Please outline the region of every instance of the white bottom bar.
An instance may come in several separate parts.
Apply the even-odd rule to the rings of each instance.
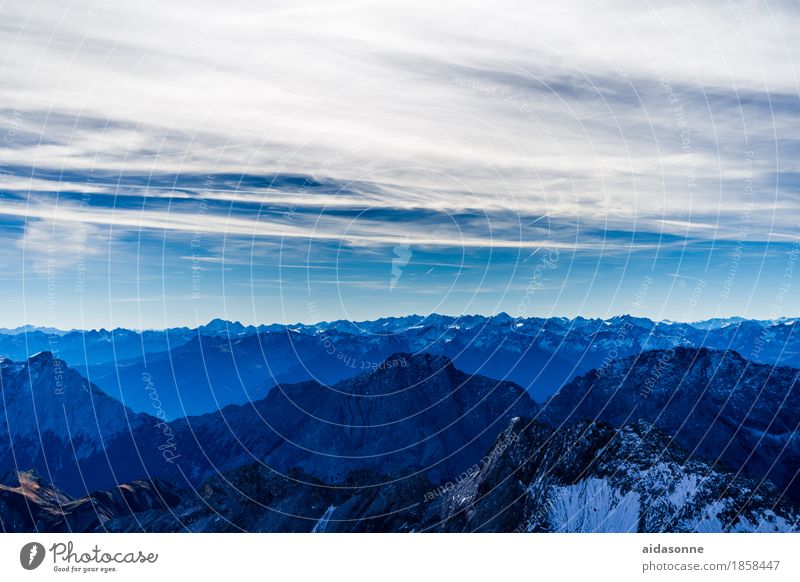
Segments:
[[[535,580],[655,580],[706,579],[800,580],[799,536],[791,534],[469,534],[434,535],[418,534],[113,534],[40,535],[0,534],[0,572],[5,580],[96,579],[124,581],[165,580],[172,576],[194,576],[199,580],[217,580],[233,576],[248,580],[318,580],[350,582],[384,580],[500,580],[507,577]],[[39,542],[46,550],[45,560],[34,570],[26,571],[20,562],[30,558],[19,554],[28,542]],[[687,553],[649,551],[652,546],[689,549]],[[117,563],[127,559],[146,559],[145,563]]]

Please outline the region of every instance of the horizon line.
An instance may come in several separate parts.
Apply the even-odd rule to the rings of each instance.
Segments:
[[[151,332],[164,332],[181,329],[196,330],[207,327],[216,322],[238,326],[246,329],[253,328],[257,331],[261,328],[278,326],[287,328],[296,327],[311,327],[344,323],[359,324],[370,324],[385,320],[397,320],[409,318],[419,318],[423,320],[434,317],[443,317],[455,319],[476,318],[492,319],[504,317],[511,321],[558,320],[574,321],[579,320],[608,322],[617,319],[627,318],[645,320],[655,324],[671,324],[694,325],[718,321],[734,320],[761,323],[768,323],[772,326],[800,319],[800,315],[761,319],[745,317],[737,315],[721,316],[697,320],[685,321],[666,318],[656,319],[643,315],[636,315],[629,313],[618,314],[604,318],[598,317],[556,315],[512,316],[504,311],[493,314],[482,314],[478,313],[457,315],[434,312],[426,315],[412,314],[377,317],[373,319],[355,320],[343,319],[323,320],[307,323],[300,322],[284,323],[275,322],[252,324],[245,324],[237,320],[227,320],[220,317],[215,317],[202,324],[193,327],[185,324],[166,327],[148,327],[142,328],[118,326],[111,328],[102,327],[66,329],[43,325],[26,324],[15,327],[0,327],[0,334],[11,334],[20,335],[37,331],[52,334],[65,334],[77,332],[85,333],[121,330],[131,331],[136,333]]]

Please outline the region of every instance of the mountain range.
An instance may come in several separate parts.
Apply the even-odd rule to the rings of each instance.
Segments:
[[[505,314],[490,316],[415,315],[364,322],[338,321],[314,324],[248,326],[217,319],[195,329],[183,327],[157,331],[105,330],[57,332],[26,328],[0,333],[0,355],[19,362],[39,351],[51,351],[107,393],[137,412],[153,413],[151,394],[143,386],[151,384],[157,390],[162,412],[170,419],[213,412],[229,404],[242,404],[261,398],[276,384],[315,380],[328,385],[370,370],[395,353],[429,353],[447,356],[464,372],[512,381],[526,389],[536,401],[544,400],[569,381],[593,369],[605,367],[612,361],[647,351],[685,347],[735,351],[752,362],[800,368],[800,325],[796,320],[756,321],[739,318],[717,319],[693,323],[659,322],[628,315],[607,319],[563,318],[513,318]]]
[[[5,531],[795,531],[798,527],[800,451],[798,369],[789,365],[795,322],[716,321],[693,324],[654,323],[628,316],[609,320],[514,320],[506,316],[439,319],[426,326],[414,317],[362,323],[335,322],[321,326],[254,328],[219,321],[185,333],[185,343],[115,362],[76,366],[48,351],[0,361],[0,523]],[[96,383],[100,369],[120,379],[113,390]],[[708,340],[761,349],[757,352],[703,346]],[[514,382],[517,358],[530,384]],[[538,383],[549,369],[551,385],[546,391]],[[26,329],[14,337],[44,332]],[[141,345],[144,334],[131,332]]]

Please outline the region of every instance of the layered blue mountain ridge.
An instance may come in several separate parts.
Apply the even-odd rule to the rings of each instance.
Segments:
[[[697,325],[658,323],[627,317],[610,320],[520,320],[500,317],[438,318],[427,326],[412,318],[260,330],[220,323],[174,334],[188,339],[180,346],[146,354],[147,368],[136,368],[138,389],[146,399],[136,412],[124,391],[104,389],[93,381],[91,365],[83,368],[91,382],[62,357],[46,351],[22,359],[0,359],[0,523],[4,530],[82,530],[312,531],[420,531],[793,531],[797,526],[800,408],[798,369],[791,367],[794,322],[707,322]],[[213,411],[169,417],[156,362],[173,357],[187,366],[173,365],[176,401],[215,403]],[[537,391],[545,371],[559,370],[566,378],[553,389]],[[507,379],[519,371],[512,361],[526,359],[531,382],[523,386]],[[185,369],[205,367],[214,371],[202,380],[180,377]],[[375,519],[393,503],[402,521]],[[236,378],[215,391],[217,374],[232,370]],[[53,506],[65,504],[82,510],[53,518]],[[103,519],[87,519],[86,507],[102,506]],[[225,518],[223,528],[208,511],[216,505]],[[127,333],[104,332],[112,346]],[[701,346],[708,340],[728,343],[719,350]],[[592,515],[598,510],[612,517],[598,522]],[[297,519],[274,517],[273,507]],[[245,386],[244,378],[259,388],[258,394]],[[294,381],[279,381],[278,368]],[[212,345],[219,360],[205,357]],[[127,332],[141,344],[145,335]]]
[[[142,332],[123,329],[62,332],[32,328],[0,331],[0,355],[18,362],[40,351],[51,351],[106,392],[138,412],[154,413],[150,391],[157,390],[162,413],[169,419],[212,412],[230,404],[241,404],[262,398],[276,384],[315,380],[328,384],[369,371],[393,353],[430,353],[448,356],[460,370],[514,382],[526,389],[536,401],[544,400],[569,381],[593,369],[607,366],[610,361],[652,350],[685,347],[731,350],[756,363],[800,367],[800,325],[795,320],[755,321],[738,318],[718,319],[694,323],[654,322],[642,317],[620,316],[605,320],[579,318],[513,318],[505,314],[490,316],[410,316],[363,322],[339,321],[315,324],[245,326],[240,323],[214,320],[196,329],[182,328]]]

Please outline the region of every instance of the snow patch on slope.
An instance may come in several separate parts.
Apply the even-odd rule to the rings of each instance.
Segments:
[[[624,495],[617,489],[610,486],[606,480],[591,478],[574,485],[554,488],[549,515],[549,520],[554,531],[565,532],[633,532],[637,531],[640,509],[640,496],[633,491]]]
[[[315,525],[311,533],[324,533],[326,528],[335,509],[336,506],[330,505],[325,512],[320,518]]]

